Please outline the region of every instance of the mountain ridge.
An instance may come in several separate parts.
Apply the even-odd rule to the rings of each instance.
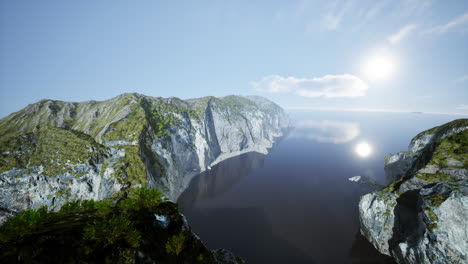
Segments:
[[[0,120],[1,161],[0,166],[0,187],[5,189],[0,198],[0,208],[11,211],[3,214],[3,219],[19,211],[44,205],[58,209],[66,200],[75,198],[99,200],[126,189],[134,187],[158,187],[174,202],[196,174],[208,169],[214,164],[232,156],[252,151],[266,154],[275,141],[289,125],[288,118],[283,109],[265,98],[236,96],[214,97],[204,97],[184,100],[174,97],[167,98],[146,96],[133,93],[126,93],[104,101],[67,102],[45,99],[30,105]]]

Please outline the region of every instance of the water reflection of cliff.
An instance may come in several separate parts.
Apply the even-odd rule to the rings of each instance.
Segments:
[[[228,159],[216,165],[210,170],[208,170],[196,176],[191,182],[189,186],[181,195],[178,200],[179,207],[183,212],[192,208],[197,201],[204,200],[210,200],[229,190],[243,178],[258,169],[263,167],[264,161],[266,155],[254,152],[250,152],[245,154]]]
[[[349,252],[350,259],[352,264],[364,263],[383,264],[396,264],[392,257],[382,254],[378,251],[369,243],[364,236],[362,236],[358,231],[355,236],[355,239]]]

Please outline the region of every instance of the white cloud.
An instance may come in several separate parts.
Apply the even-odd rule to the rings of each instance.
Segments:
[[[462,104],[458,105],[457,109],[462,110],[468,110],[468,104]]]
[[[357,97],[364,96],[369,86],[361,79],[353,75],[347,74],[342,75],[327,75],[317,78],[308,78],[286,77],[275,75],[268,76],[257,82],[252,82],[253,88],[259,91],[273,93],[293,93],[300,96],[307,97],[323,97],[327,98],[344,97]]]
[[[428,34],[435,33],[443,33],[451,29],[458,27],[462,25],[468,24],[468,11],[462,15],[451,20],[445,24],[437,26],[427,29],[424,33]]]
[[[468,74],[464,75],[454,80],[455,83],[461,83],[467,81],[468,81]]]
[[[293,137],[307,139],[325,143],[329,143],[340,144],[348,142],[359,136],[360,132],[359,124],[351,122],[341,122],[324,120],[322,121],[308,121],[300,122],[294,125],[295,129],[290,136]]]
[[[400,42],[401,40],[407,36],[418,27],[414,24],[409,24],[400,29],[399,31],[392,35],[388,37],[388,41],[392,44],[396,44]]]

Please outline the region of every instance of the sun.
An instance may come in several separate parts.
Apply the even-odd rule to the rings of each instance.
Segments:
[[[364,158],[369,156],[372,152],[372,149],[370,145],[366,142],[361,142],[355,146],[355,151],[357,155]]]
[[[396,70],[397,66],[397,62],[395,56],[390,53],[391,52],[385,51],[378,51],[373,53],[365,59],[361,66],[361,70],[364,76],[368,80],[377,81],[390,79],[394,74]]]

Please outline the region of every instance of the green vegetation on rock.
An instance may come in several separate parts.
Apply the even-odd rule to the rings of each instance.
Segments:
[[[436,140],[435,146],[430,164],[438,165],[440,167],[444,167],[463,168],[468,169],[468,129],[458,133],[457,133],[445,138]]]
[[[415,177],[422,179],[430,183],[437,183],[443,181],[454,182],[452,181],[457,181],[460,179],[453,178],[448,175],[441,173],[430,174],[426,173],[419,173],[415,174]]]
[[[146,114],[146,118],[148,121],[148,123],[152,128],[158,138],[168,138],[169,134],[168,129],[178,127],[181,125],[181,121],[177,118],[175,114],[182,114],[184,113],[188,115],[188,109],[182,108],[172,104],[170,104],[162,100],[154,101],[145,98],[141,100],[141,104]]]
[[[184,232],[181,232],[181,233],[174,235],[170,237],[169,238],[166,244],[166,251],[168,254],[172,254],[178,256],[182,250],[183,250],[186,238],[186,236]]]
[[[128,145],[122,145],[116,147],[125,151],[125,155],[123,159],[118,163],[114,165],[115,171],[114,176],[118,179],[120,183],[129,183],[133,186],[139,184],[144,187],[145,187],[148,181],[147,176],[146,168],[144,163],[140,154],[140,146]]]
[[[0,247],[6,249],[0,253],[2,259],[14,259],[14,256],[22,256],[28,262],[28,259],[36,261],[35,255],[53,249],[46,247],[57,242],[51,240],[58,236],[65,240],[72,239],[73,243],[65,247],[75,254],[82,254],[83,261],[101,259],[107,262],[133,263],[139,246],[141,242],[142,232],[137,228],[144,220],[139,218],[139,213],[148,210],[156,210],[165,200],[159,190],[139,188],[130,190],[126,197],[115,204],[109,201],[78,200],[68,202],[57,212],[48,211],[46,207],[42,207],[37,210],[27,210],[7,220],[0,228]],[[31,243],[37,245],[37,252],[32,250],[31,255],[23,256],[25,251]]]
[[[5,171],[13,169],[27,169],[26,172],[35,167],[43,166],[42,174],[48,176],[56,176],[67,172],[72,174],[76,173],[71,165],[76,164],[92,163],[95,164],[99,162],[106,156],[107,148],[96,142],[90,136],[77,131],[59,128],[50,128],[22,134],[12,135],[0,138],[0,170]]]
[[[421,138],[426,135],[433,135],[443,133],[451,129],[463,127],[467,127],[468,125],[468,119],[458,119],[440,126],[435,127],[424,131],[416,135],[412,140],[413,141],[414,141]]]
[[[103,138],[105,140],[117,140],[138,141],[140,135],[146,124],[145,114],[143,110],[139,104],[135,104],[131,106],[131,112],[124,118],[116,122],[111,124],[107,130]]]
[[[14,263],[20,260],[25,263],[169,263],[193,263],[197,261],[208,264],[225,263],[204,246],[198,238],[190,232],[183,217],[179,212],[176,204],[167,201],[158,189],[133,188],[117,196],[112,200],[95,201],[91,200],[79,200],[67,202],[58,212],[52,212],[43,207],[36,210],[27,210],[7,220],[0,228],[0,262],[5,263]],[[164,216],[165,222],[160,222],[156,216]],[[236,258],[240,264],[244,262],[240,259]]]

